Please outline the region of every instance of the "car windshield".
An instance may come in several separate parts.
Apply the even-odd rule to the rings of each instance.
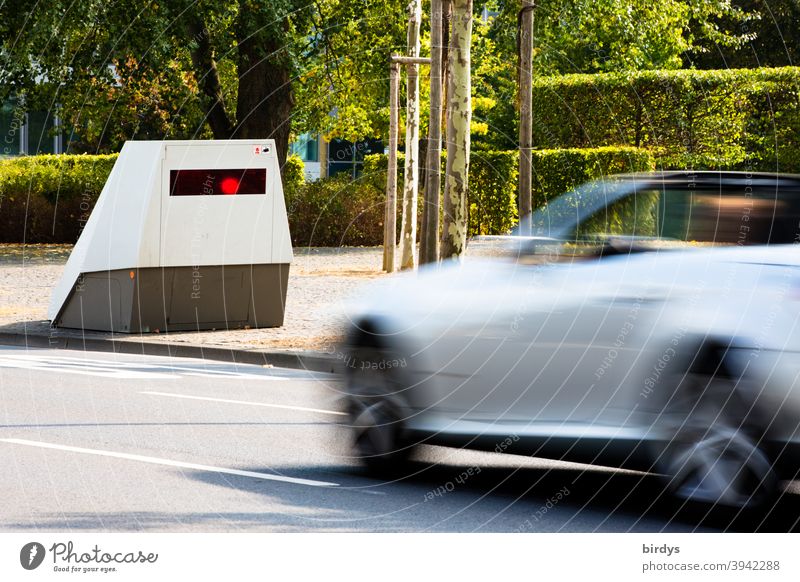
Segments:
[[[577,226],[613,203],[635,192],[636,188],[636,181],[610,178],[609,179],[587,183],[548,202],[528,216],[522,218],[518,226],[512,234],[516,235],[562,239],[574,231]]]

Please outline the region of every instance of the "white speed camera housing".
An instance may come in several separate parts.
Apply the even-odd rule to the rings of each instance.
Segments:
[[[195,141],[126,142],[67,263],[61,280],[53,292],[48,314],[54,326],[129,333],[140,332],[282,326],[289,270],[293,255],[279,167],[273,140],[213,140]]]

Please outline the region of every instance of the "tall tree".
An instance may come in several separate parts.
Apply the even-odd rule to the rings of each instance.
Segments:
[[[800,0],[733,0],[732,4],[746,15],[744,19],[723,15],[712,20],[713,25],[729,28],[736,28],[747,36],[745,43],[734,45],[714,42],[713,39],[701,39],[696,50],[686,55],[684,59],[686,66],[709,69],[734,68],[796,66],[800,64]]]
[[[441,178],[440,174],[441,162],[442,97],[443,89],[443,82],[446,78],[446,62],[443,43],[445,36],[445,27],[449,27],[449,19],[445,18],[445,3],[449,4],[449,0],[431,0],[431,30],[430,99],[430,107],[425,170],[424,198],[422,216],[422,228],[420,238],[420,264],[439,261],[439,223]]]
[[[406,145],[405,156],[405,172],[401,234],[401,269],[412,269],[415,265],[418,195],[419,151],[419,64],[410,64],[406,66],[407,76]],[[407,56],[417,58],[420,53],[420,29],[422,17],[421,0],[411,0],[408,6],[409,12],[407,44]]]
[[[657,3],[646,0],[537,0],[534,27],[533,68],[537,76],[653,69],[673,69],[683,67],[688,56],[694,57],[708,50],[708,46],[733,48],[743,46],[751,36],[751,31],[741,27],[750,17],[746,9],[731,0],[663,0]],[[495,105],[481,117],[489,129],[481,145],[493,149],[511,149],[518,146],[519,102],[516,98],[517,87],[508,80],[517,77],[505,67],[487,67],[484,62],[515,62],[517,58],[517,31],[520,18],[520,0],[496,0],[490,3],[496,13],[485,25],[475,27],[481,35],[480,41],[491,48],[491,59],[484,58],[480,45],[476,45],[476,68],[484,67],[484,72],[476,71],[474,81],[480,88],[475,94],[491,96]],[[538,148],[548,144],[533,144]]]
[[[331,137],[360,138],[384,133],[388,117],[385,60],[390,51],[403,52],[403,0],[318,0],[240,0],[232,2],[209,0],[116,0],[59,1],[31,3],[26,0],[0,1],[0,98],[12,93],[24,96],[29,106],[49,110],[59,104],[61,116],[80,138],[77,148],[89,151],[114,151],[125,139],[273,137],[281,157],[285,157],[294,121],[298,130],[323,130]]]
[[[319,0],[307,47],[299,54],[304,66],[295,82],[296,97],[293,124],[300,131],[322,132],[328,138],[335,137],[355,141],[371,136],[387,138],[388,132],[389,108],[389,89],[387,79],[387,58],[392,54],[405,54],[407,49],[407,0]]]
[[[472,30],[472,0],[453,0],[449,52],[449,70],[447,98],[447,155],[444,200],[444,220],[441,247],[441,258],[459,258],[466,248],[467,224],[471,117],[472,113],[471,74],[471,57],[470,53]]]
[[[149,10],[149,2],[121,2],[107,3],[96,0],[33,3],[22,0],[8,0],[0,4],[0,99],[14,94],[29,108],[59,113],[76,149],[94,151],[117,150],[123,140],[135,137],[154,139],[169,135],[193,135],[202,125],[203,114],[194,96],[196,85],[188,52],[184,49],[178,51],[169,38],[170,20],[162,9]]]
[[[582,73],[663,68],[681,68],[685,54],[704,49],[705,43],[710,41],[727,46],[741,46],[750,36],[737,27],[748,15],[730,0],[663,0],[656,2],[645,0],[539,0],[536,4],[536,18],[534,36],[537,40],[534,67],[542,74]],[[513,56],[516,45],[516,25],[519,15],[519,1],[501,0],[498,4],[499,16],[495,19],[493,35],[498,41],[499,48]]]

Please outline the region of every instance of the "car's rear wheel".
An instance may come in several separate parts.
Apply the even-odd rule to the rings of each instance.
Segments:
[[[760,506],[774,494],[776,482],[769,460],[749,435],[740,430],[724,425],[715,425],[695,432],[683,431],[676,436],[666,451],[663,465],[669,491],[676,497],[689,502],[737,508],[751,508]]]
[[[660,424],[665,439],[658,449],[656,468],[664,475],[667,489],[673,496],[686,502],[740,509],[750,509],[762,506],[774,496],[778,483],[769,458],[762,448],[764,433],[752,404],[743,395],[748,384],[747,379],[733,374],[723,361],[706,365],[702,371],[692,368],[680,378],[675,392],[663,411]]]
[[[348,360],[347,375],[347,409],[349,424],[353,434],[353,447],[356,458],[369,469],[382,473],[399,470],[410,455],[412,447],[407,441],[405,434],[408,406],[403,392],[406,387],[402,380],[402,372],[394,363],[402,361],[388,350],[375,347],[368,346],[354,349]]]

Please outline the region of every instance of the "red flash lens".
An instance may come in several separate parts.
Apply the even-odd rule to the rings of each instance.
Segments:
[[[224,177],[220,182],[220,189],[223,194],[228,195],[235,195],[239,188],[239,182],[236,178],[230,177]]]

